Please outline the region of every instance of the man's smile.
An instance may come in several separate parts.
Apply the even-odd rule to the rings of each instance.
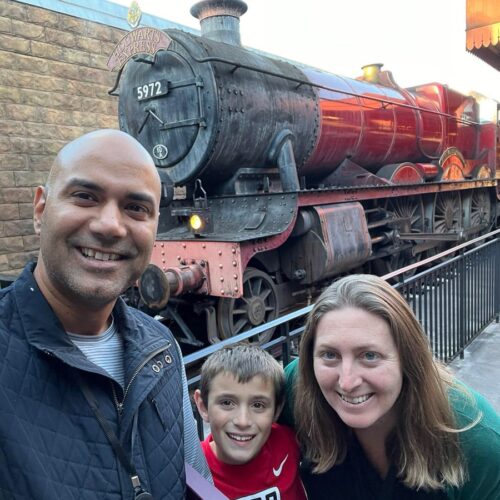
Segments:
[[[104,252],[95,250],[94,249],[82,247],[80,250],[83,255],[88,258],[103,261],[107,261],[109,260],[113,261],[120,260],[124,258],[123,256],[117,253]]]

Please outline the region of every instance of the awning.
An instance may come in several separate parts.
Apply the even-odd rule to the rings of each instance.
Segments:
[[[467,0],[466,45],[466,49],[500,71],[500,0]]]

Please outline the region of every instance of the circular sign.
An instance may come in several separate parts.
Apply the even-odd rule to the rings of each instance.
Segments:
[[[168,151],[167,147],[162,144],[158,144],[154,146],[153,151],[153,155],[156,159],[161,160],[165,159],[168,155]]]

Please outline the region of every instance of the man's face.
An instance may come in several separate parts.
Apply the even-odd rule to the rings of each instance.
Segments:
[[[195,400],[202,417],[209,423],[213,439],[211,443],[212,449],[219,460],[227,464],[245,464],[254,458],[260,451],[269,437],[276,412],[275,393],[273,383],[260,376],[255,376],[246,383],[239,383],[232,374],[221,372],[211,381],[207,407],[203,403],[199,390],[195,394]]]
[[[156,233],[160,192],[160,184],[155,168],[141,149],[129,139],[117,134],[112,134],[90,141],[84,141],[84,145],[65,157],[47,192],[42,188],[38,188],[34,202],[35,227],[40,236],[40,256],[35,275],[42,290],[75,306],[94,307],[99,308],[113,301],[139,277],[149,261]]]

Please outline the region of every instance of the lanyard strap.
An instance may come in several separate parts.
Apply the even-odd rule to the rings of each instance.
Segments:
[[[84,396],[94,413],[113,449],[117,457],[128,474],[135,492],[135,500],[152,500],[152,496],[142,488],[138,474],[134,465],[128,456],[112,428],[110,424],[103,415],[99,408],[93,393],[85,380],[81,377],[80,373],[76,372],[78,383]]]

